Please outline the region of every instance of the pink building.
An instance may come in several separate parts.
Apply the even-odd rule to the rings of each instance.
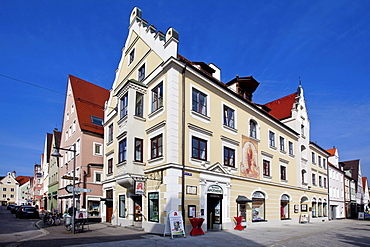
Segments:
[[[103,88],[73,76],[69,75],[66,95],[63,121],[62,134],[60,148],[66,149],[71,148],[76,150],[75,172],[76,178],[76,187],[83,189],[91,189],[93,192],[82,192],[76,195],[76,209],[87,209],[89,220],[101,221],[101,208],[103,168],[103,150],[104,132],[103,123],[104,113],[103,111],[105,102],[109,97],[109,91]],[[72,204],[72,194],[65,189],[66,186],[72,184],[74,157],[74,152],[70,151],[60,150],[61,157],[58,174],[60,178],[59,183],[58,196],[59,212],[66,212]]]

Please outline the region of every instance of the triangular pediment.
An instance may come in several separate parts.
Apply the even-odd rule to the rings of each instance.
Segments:
[[[216,163],[211,166],[207,168],[207,170],[219,173],[226,174],[230,174],[230,172],[223,167],[222,167],[220,163],[216,162],[218,163]]]

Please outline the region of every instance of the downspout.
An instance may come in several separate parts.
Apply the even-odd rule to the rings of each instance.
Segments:
[[[328,215],[328,219],[330,222],[331,218],[331,214],[330,201],[330,195],[329,193],[330,189],[329,191],[330,185],[330,181],[329,166],[329,162],[327,157],[327,178],[328,184],[327,188],[328,192],[328,200],[327,207],[328,213],[327,211]]]
[[[187,65],[186,62],[182,72],[182,118],[181,129],[182,151],[181,157],[182,169],[182,196],[181,200],[182,210],[182,216],[184,221],[185,215],[185,167],[185,74],[187,66]]]

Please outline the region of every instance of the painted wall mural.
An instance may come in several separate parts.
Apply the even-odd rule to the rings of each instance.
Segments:
[[[258,146],[256,141],[246,136],[242,135],[242,160],[240,164],[241,177],[242,176],[252,178],[259,178],[260,171],[258,163]]]

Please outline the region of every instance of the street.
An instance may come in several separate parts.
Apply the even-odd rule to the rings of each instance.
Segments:
[[[74,234],[66,231],[63,226],[56,226],[44,227],[41,220],[29,219],[17,219],[4,207],[0,207],[0,246],[73,246],[102,246],[106,247],[113,246],[171,246],[272,246],[276,247],[317,246],[370,246],[370,237],[369,233],[370,225],[370,221],[350,220],[339,220],[327,222],[295,225],[273,226],[267,226],[252,228],[248,228],[242,231],[233,230],[227,231],[212,231],[200,236],[193,237],[189,235],[185,238],[179,236],[173,239],[167,236],[146,233],[104,223],[97,223],[89,225],[85,232]]]

